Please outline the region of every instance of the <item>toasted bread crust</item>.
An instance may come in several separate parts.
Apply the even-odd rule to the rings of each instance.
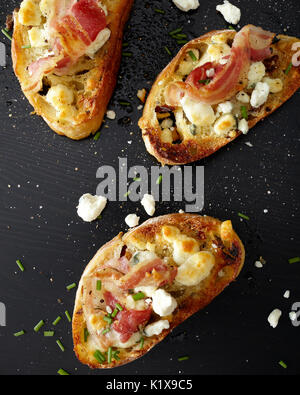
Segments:
[[[213,31],[189,42],[181,49],[177,55],[158,76],[148,96],[142,117],[139,121],[139,125],[142,130],[143,139],[145,143],[147,151],[163,164],[174,165],[185,164],[199,160],[212,154],[238,137],[242,133],[236,129],[235,136],[231,137],[226,137],[206,136],[197,138],[184,139],[179,145],[161,141],[161,128],[157,120],[155,112],[155,108],[159,101],[159,94],[163,86],[165,86],[171,81],[177,67],[184,54],[189,50],[202,43],[209,44],[212,37],[217,34],[226,34],[230,40],[234,38],[235,32],[231,30],[224,31]],[[293,67],[287,75],[284,73],[291,61],[292,56],[295,52],[291,50],[293,43],[300,40],[296,38],[283,35],[278,35],[279,41],[271,45],[273,53],[272,56],[278,55],[278,59],[276,63],[276,68],[268,74],[271,78],[276,78],[280,77],[283,82],[283,90],[278,93],[270,95],[267,101],[257,110],[255,116],[250,117],[248,124],[250,129],[258,122],[273,112],[292,96],[300,86],[300,67],[297,68]]]
[[[93,87],[92,94],[81,103],[85,110],[84,113],[76,123],[58,121],[48,110],[44,100],[39,94],[24,90],[23,87],[26,82],[26,75],[25,70],[27,63],[26,51],[22,47],[26,42],[28,27],[22,25],[19,21],[18,14],[18,10],[14,10],[14,30],[12,44],[12,58],[14,71],[19,80],[23,92],[38,115],[42,116],[51,129],[60,135],[64,135],[72,139],[77,140],[83,139],[96,132],[101,125],[109,102],[115,87],[122,54],[122,41],[124,27],[129,15],[134,0],[105,0],[101,2],[107,6],[109,13],[107,18],[108,26],[111,31],[111,36],[105,45],[100,49],[92,63],[92,66],[89,71],[89,78],[95,81],[95,86]]]
[[[138,244],[142,247],[149,243],[155,243],[156,237],[164,225],[172,225],[177,227],[181,232],[202,242],[208,244],[217,238],[222,246],[218,256],[218,262],[217,266],[210,276],[197,286],[190,287],[172,288],[172,292],[178,295],[177,300],[179,307],[174,313],[169,329],[163,331],[160,335],[145,339],[144,349],[127,349],[121,350],[120,361],[114,361],[110,364],[101,364],[91,357],[83,340],[83,330],[85,326],[82,307],[82,279],[81,279],[77,292],[73,317],[73,332],[74,350],[79,360],[92,368],[112,368],[126,364],[142,356],[163,339],[177,326],[190,316],[207,305],[231,282],[236,279],[244,263],[245,253],[242,242],[233,230],[228,233],[221,231],[222,222],[211,217],[201,216],[194,214],[170,214],[148,220],[143,224],[125,234],[120,234],[114,239],[102,247],[85,269],[82,278],[86,275],[92,273],[95,268],[100,266],[114,255],[114,251],[119,249],[123,245]],[[223,276],[219,276],[218,272],[221,268],[225,271]]]

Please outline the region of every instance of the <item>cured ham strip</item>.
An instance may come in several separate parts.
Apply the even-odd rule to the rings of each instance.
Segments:
[[[185,82],[180,81],[171,84],[166,88],[165,95],[166,104],[172,106],[176,106],[180,105],[180,100],[186,95],[199,102],[211,105],[219,103],[230,98],[244,87],[247,75],[250,65],[250,59],[254,57],[256,59],[263,59],[270,54],[270,45],[275,34],[267,32],[251,25],[247,25],[236,34],[234,39],[229,57],[225,65],[215,65],[215,74],[208,84],[199,83],[198,77],[202,72],[199,67],[192,71]]]
[[[28,86],[24,88],[24,91],[27,91],[32,90],[37,91],[41,90],[42,86],[42,80],[43,76],[48,74],[54,70],[57,64],[61,58],[61,56],[58,57],[52,55],[42,58],[41,58],[31,64],[28,68],[28,70],[30,78]]]
[[[105,268],[109,268],[108,267],[115,269],[120,272],[124,274],[128,273],[128,272],[130,268],[128,259],[124,256],[118,259],[112,259],[108,261],[101,267]]]
[[[138,264],[126,275],[120,279],[120,288],[126,290],[130,289],[134,289],[138,285],[156,286],[158,287],[168,283],[172,283],[176,277],[177,271],[177,267],[171,267],[164,263],[161,259],[158,258],[153,260],[143,263]]]

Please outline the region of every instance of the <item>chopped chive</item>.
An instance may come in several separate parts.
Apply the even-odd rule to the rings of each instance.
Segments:
[[[76,287],[76,283],[73,283],[67,286],[66,287],[67,290],[70,290]]]
[[[188,53],[191,58],[193,61],[197,61],[197,59],[193,51],[189,51]]]
[[[65,350],[65,349],[60,340],[56,340],[57,345],[58,345],[62,352],[66,351]]]
[[[228,29],[232,30],[236,30],[235,29],[234,27],[230,25],[229,27],[228,25]]]
[[[137,301],[142,299],[145,298],[145,294],[143,292],[139,292],[137,293],[132,295],[133,300]]]
[[[100,138],[101,132],[99,131],[95,134],[94,139],[94,141],[96,141]]]
[[[172,55],[171,52],[167,46],[164,46],[165,51],[171,56]]]
[[[140,349],[143,349],[144,343],[144,338],[143,336],[140,340]]]
[[[96,290],[99,291],[101,290],[102,284],[101,280],[97,280]]]
[[[177,40],[177,43],[180,44],[185,44],[189,41],[185,40]]]
[[[54,331],[44,331],[44,336],[46,337],[50,337],[54,336]]]
[[[119,310],[116,308],[115,308],[111,315],[112,319],[113,318],[118,314]]]
[[[103,319],[104,321],[108,322],[109,326],[113,321],[113,319],[112,318],[108,316],[104,316]]]
[[[154,8],[155,12],[162,14],[165,14],[165,11],[161,9],[155,8],[155,10]]]
[[[13,336],[17,337],[21,336],[25,334],[24,330],[22,330],[13,334],[15,335]]]
[[[31,47],[31,45],[29,44],[28,45],[24,45],[23,44],[22,49],[30,49]]]
[[[53,321],[52,325],[56,326],[59,322],[61,319],[61,317],[59,316]]]
[[[139,177],[134,177],[133,180],[136,181],[141,181],[141,178]]]
[[[127,191],[124,195],[124,197],[128,197],[130,195],[131,191]]]
[[[189,356],[182,356],[184,357],[180,357],[179,356],[178,361],[182,361],[190,359],[189,358]]]
[[[9,35],[7,30],[5,29],[1,29],[1,32],[11,41],[12,41],[12,37]]]
[[[240,107],[242,117],[246,120],[248,120],[248,114],[247,107],[245,106],[241,106],[241,109]]]
[[[102,335],[104,335],[110,331],[110,327],[107,328],[102,331]]]
[[[122,44],[122,45],[124,48],[129,46],[129,43],[127,42],[125,43]]]
[[[300,262],[300,257],[293,257],[295,258],[291,258],[287,261],[292,264],[293,263]]]
[[[132,53],[130,52],[122,52],[122,56],[128,57],[132,57]]]
[[[112,357],[116,360],[120,360],[120,357],[117,355],[121,352],[118,350],[114,351],[113,350]]]
[[[182,31],[182,27],[180,28],[178,28],[170,32],[169,31],[169,35],[173,36],[174,35],[181,32]]]
[[[282,362],[284,361],[279,361],[279,365],[280,365],[284,368],[286,369],[287,367],[286,363]]]
[[[68,311],[67,309],[65,312],[65,314],[69,322],[73,321],[72,320]]]
[[[292,63],[289,63],[289,64],[286,70],[285,69],[285,73],[287,76],[290,71],[292,67]]]
[[[210,79],[205,79],[197,81],[202,84],[208,85],[211,81]]]
[[[118,303],[116,303],[116,308],[120,311],[124,310],[123,309],[122,306]]]
[[[239,216],[244,219],[249,220],[250,218],[248,216],[241,213],[238,213],[238,217]]]
[[[19,268],[23,273],[25,269],[20,260],[17,260],[16,262]]]
[[[99,362],[102,364],[104,361],[105,363],[106,358],[105,358],[104,354],[102,354],[100,350],[96,350],[94,354],[94,356],[97,360]]]
[[[161,184],[163,178],[162,175],[159,175],[159,176],[156,181],[157,186],[158,185]]]
[[[39,331],[44,324],[44,321],[42,320],[34,327],[34,331],[37,332]]]
[[[88,328],[84,328],[84,341],[86,344],[89,334],[89,333],[87,329]]]
[[[173,39],[174,38],[178,40],[182,39],[186,39],[187,37],[188,36],[184,33],[179,33],[175,35],[173,35]]]
[[[112,347],[110,347],[108,348],[107,357],[107,362],[110,363],[112,362]]]
[[[123,106],[131,106],[131,103],[126,101],[119,101],[119,104]]]
[[[70,374],[63,369],[59,369],[57,373],[58,373],[58,374],[63,376],[64,375],[68,375]]]

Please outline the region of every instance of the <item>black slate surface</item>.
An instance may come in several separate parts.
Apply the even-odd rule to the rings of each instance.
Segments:
[[[168,32],[182,25],[191,39],[208,31],[227,27],[226,21],[214,10],[221,0],[201,0],[199,10],[187,13],[180,12],[170,0],[156,1],[136,0],[125,34],[132,57],[124,59],[121,66],[119,82],[109,107],[117,112],[117,120],[104,123],[108,128],[102,127],[100,139],[96,142],[91,138],[77,143],[55,135],[39,117],[30,115],[31,107],[23,97],[7,56],[7,66],[0,71],[0,197],[0,301],[6,305],[7,327],[0,327],[0,374],[55,374],[60,367],[71,373],[100,375],[109,372],[91,371],[77,361],[72,350],[71,327],[64,317],[56,328],[56,338],[44,338],[42,333],[35,334],[32,329],[40,319],[46,320],[45,328],[50,329],[52,320],[66,310],[72,311],[75,291],[66,292],[65,285],[78,281],[85,266],[100,246],[126,227],[124,221],[126,215],[137,210],[143,221],[148,217],[138,203],[110,202],[100,221],[85,224],[77,217],[76,208],[79,197],[85,192],[95,193],[98,182],[96,175],[97,167],[107,164],[118,168],[118,157],[128,157],[128,166],[143,165],[149,169],[158,163],[145,152],[137,122],[142,112],[136,109],[140,103],[136,96],[137,89],[150,86],[158,73],[171,59],[163,48],[166,44],[175,56],[180,47],[168,36]],[[126,366],[111,370],[110,374],[300,374],[299,327],[293,327],[288,315],[294,302],[300,301],[300,263],[289,264],[287,259],[299,255],[299,122],[300,91],[294,96],[274,114],[224,149],[197,164],[205,167],[205,205],[202,213],[225,219],[230,218],[245,245],[247,254],[244,268],[239,278],[205,309],[191,317],[163,342],[144,357]],[[300,9],[298,0],[277,1],[271,0],[233,0],[242,10],[241,26],[252,23],[273,31],[300,37]],[[178,202],[159,202],[156,215],[177,211],[185,205]],[[270,327],[266,319],[273,308],[281,308],[283,315],[276,330]],[[0,23],[2,27],[6,16],[19,2],[1,0]],[[261,269],[255,268],[254,263],[261,255],[268,263]],[[131,101],[132,107],[127,109],[118,105],[119,100]],[[14,262],[20,258],[26,269],[22,274]],[[54,342],[60,338],[66,349],[63,354]],[[27,334],[16,339],[12,334],[23,328]],[[240,220],[238,212],[248,214],[250,221]],[[177,357],[189,354],[190,360],[178,362]],[[288,288],[292,296],[285,300],[282,295]],[[9,50],[10,42],[3,36],[1,40]],[[289,366],[284,370],[278,363],[281,359]],[[166,11],[164,15],[154,12],[155,7]]]

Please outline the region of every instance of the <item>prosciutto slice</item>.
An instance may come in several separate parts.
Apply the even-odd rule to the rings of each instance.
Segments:
[[[270,45],[275,34],[263,30],[251,25],[247,25],[236,34],[232,46],[229,58],[225,64],[216,64],[212,66],[215,68],[215,74],[208,84],[199,83],[197,76],[202,74],[198,67],[192,71],[185,82],[181,81],[169,84],[165,92],[165,96],[166,104],[172,106],[179,106],[182,98],[186,95],[195,100],[210,105],[219,103],[230,98],[240,90],[242,90],[246,83],[246,79],[250,64],[250,60],[261,60],[267,57],[271,54]]]

